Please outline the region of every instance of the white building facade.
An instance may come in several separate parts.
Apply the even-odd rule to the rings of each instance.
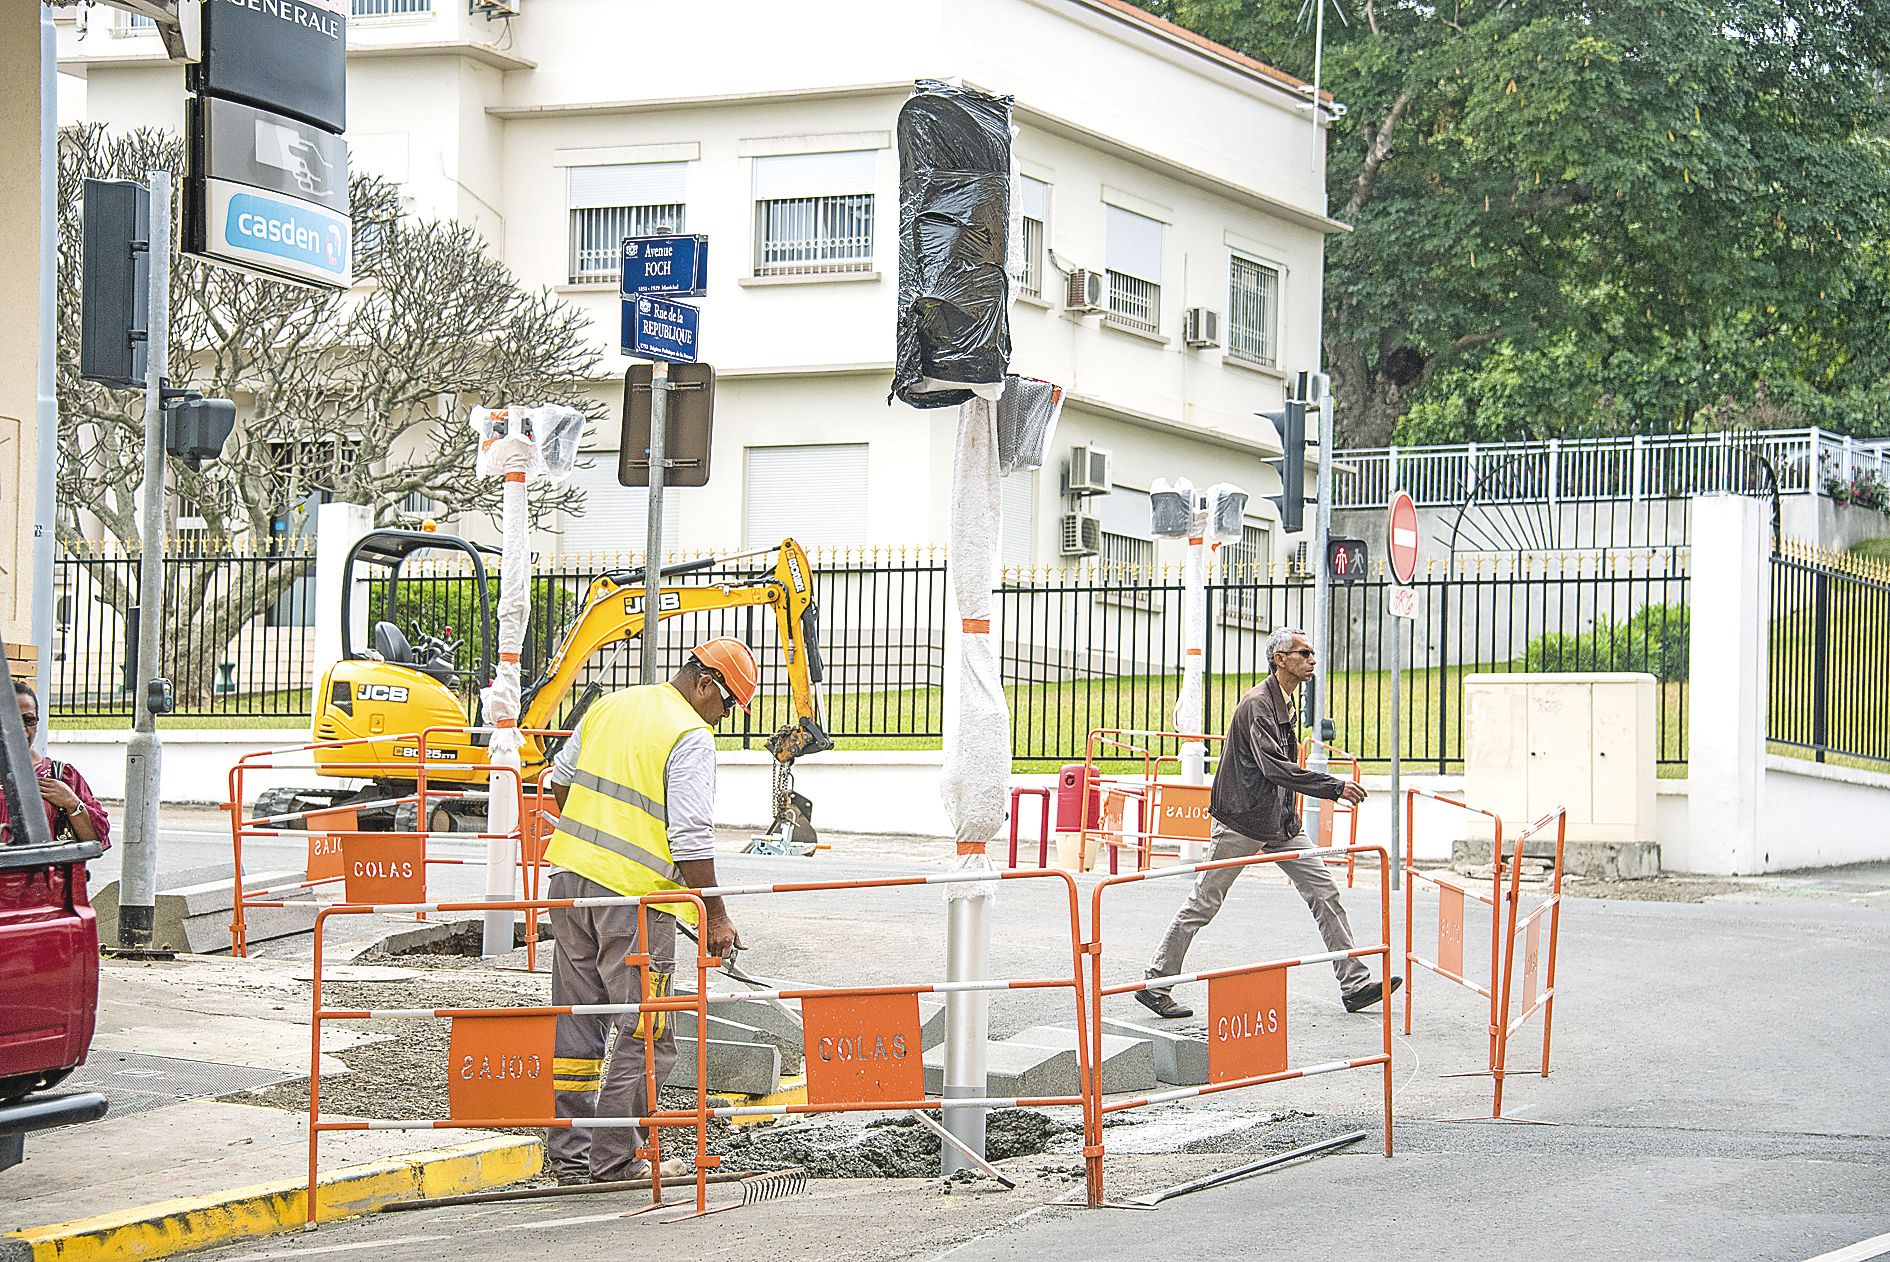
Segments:
[[[549,288],[590,315],[609,375],[592,384],[616,418],[621,410],[617,241],[661,227],[710,237],[710,287],[702,305],[702,354],[719,372],[711,482],[671,495],[674,548],[722,551],[792,535],[812,546],[924,545],[944,542],[956,411],[888,405],[898,290],[898,111],[917,78],[946,79],[1014,98],[1025,260],[1012,313],[1013,371],[1062,383],[1068,398],[1047,466],[1005,487],[1004,561],[1021,565],[1064,561],[1064,515],[1080,510],[1100,517],[1104,557],[1131,562],[1168,559],[1150,539],[1147,492],[1156,477],[1235,482],[1251,493],[1245,557],[1268,560],[1285,552],[1273,505],[1278,434],[1255,413],[1279,407],[1291,373],[1319,367],[1323,237],[1342,227],[1325,215],[1323,127],[1315,131],[1310,89],[1293,78],[1114,0],[834,0],[817,6],[705,0],[682,11],[640,0],[351,0],[348,137],[355,167],[398,181],[414,214],[470,222],[526,283]],[[153,30],[102,7],[62,22],[61,71],[85,79],[83,116],[116,129],[152,123],[182,129],[182,69],[167,62]],[[587,504],[541,546],[563,552],[640,550],[644,535],[644,492],[617,487],[615,423],[588,437]],[[1069,452],[1080,443],[1111,452],[1110,493],[1078,500],[1064,493]],[[1100,312],[1070,309],[1070,271],[1101,276]]]

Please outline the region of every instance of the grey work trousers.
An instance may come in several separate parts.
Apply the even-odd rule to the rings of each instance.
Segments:
[[[638,1032],[639,1013],[557,1016],[554,1053],[555,1115],[560,1118],[641,1117],[649,1113],[644,1040]],[[626,1004],[641,1000],[640,974],[625,958],[637,949],[637,907],[633,904],[595,908],[552,909],[549,914],[555,946],[551,993],[553,1005]],[[600,1181],[628,1178],[644,1140],[643,1130],[629,1127],[551,1128],[546,1144],[554,1174]],[[651,911],[648,916],[656,993],[666,993],[674,965],[676,923],[672,916]],[[617,896],[614,890],[571,872],[557,871],[549,879],[546,896],[555,899]],[[660,1089],[675,1060],[673,1013],[649,1014],[661,1022],[655,1045],[655,1079]],[[614,1025],[618,1034],[605,1069],[607,1036]]]
[[[1240,873],[1265,866],[1282,869],[1310,908],[1327,951],[1351,950],[1355,944],[1333,874],[1315,848],[1307,857],[1198,873],[1191,895],[1165,933],[1147,975],[1151,977],[1178,975],[1193,939],[1219,912],[1229,890]],[[1213,830],[1214,842],[1211,859],[1215,861],[1247,857],[1263,851],[1311,850],[1307,835],[1263,843],[1215,823]],[[1370,971],[1360,958],[1343,958],[1332,962],[1343,994],[1351,994],[1370,983]]]

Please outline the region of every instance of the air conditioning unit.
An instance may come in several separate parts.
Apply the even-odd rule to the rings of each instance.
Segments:
[[[1112,484],[1112,459],[1109,450],[1078,444],[1072,448],[1066,481],[1066,494],[1077,496],[1108,494]]]
[[[474,15],[483,14],[489,22],[495,19],[517,17],[520,12],[518,0],[469,0],[469,12]]]
[[[1075,269],[1067,275],[1065,309],[1074,313],[1094,313],[1103,311],[1106,293],[1106,277],[1101,273],[1083,269]]]
[[[1101,550],[1101,523],[1099,517],[1083,513],[1066,513],[1061,516],[1061,554],[1066,557],[1081,557],[1098,555]]]
[[[1184,314],[1183,339],[1189,348],[1217,348],[1222,345],[1220,329],[1221,319],[1219,312],[1203,307],[1187,308]]]

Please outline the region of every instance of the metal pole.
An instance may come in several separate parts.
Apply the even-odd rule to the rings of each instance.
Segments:
[[[988,997],[987,992],[950,992],[946,998],[946,1031],[942,1099],[977,1098],[987,1095]],[[965,894],[955,889],[948,904],[947,975],[949,981],[982,981],[990,978],[990,890],[973,885]],[[980,1108],[946,1108],[942,1110],[942,1122],[964,1147],[977,1154],[985,1154],[987,1110]],[[941,1174],[948,1175],[976,1167],[952,1146],[941,1146]]]
[[[1405,619],[1394,616],[1391,620],[1393,635],[1393,685],[1391,715],[1392,730],[1391,747],[1391,840],[1390,875],[1392,890],[1400,888],[1401,845],[1402,841],[1401,780],[1403,638],[1402,629]]]
[[[134,694],[134,728],[127,748],[125,835],[119,903],[119,946],[129,950],[149,949],[153,932],[158,802],[161,778],[162,746],[150,705],[150,682],[158,677],[163,615],[163,575],[165,468],[163,384],[167,372],[171,205],[171,173],[159,170],[150,172],[149,304],[144,432],[144,464],[139,601],[140,614],[137,632],[138,674]]]
[[[1207,550],[1205,542],[1206,514],[1195,510],[1193,526],[1187,545],[1184,586],[1184,682],[1176,713],[1177,726],[1182,733],[1199,734],[1203,731],[1204,671],[1204,648],[1206,620],[1205,559]],[[1181,745],[1181,780],[1185,785],[1200,786],[1206,784],[1204,741],[1188,741]],[[1207,859],[1206,848],[1200,841],[1185,841],[1180,844],[1180,860],[1184,863],[1198,863]]]
[[[667,366],[660,362],[653,365],[651,388],[651,430],[649,456],[646,529],[644,620],[641,635],[640,683],[647,685],[660,682],[661,672],[660,598],[663,538],[662,516],[666,460],[667,400],[671,386],[667,379]]]
[[[35,682],[42,714],[41,734],[45,732],[52,704],[51,677],[55,561],[56,471],[58,452],[58,417],[56,384],[57,200],[57,110],[56,37],[49,8],[41,8],[40,106],[40,186],[39,332],[35,493],[34,497],[31,632],[37,651]]]
[[[1330,669],[1331,645],[1331,585],[1327,562],[1327,549],[1330,530],[1333,435],[1333,411],[1328,377],[1325,373],[1300,374],[1300,397],[1318,403],[1318,459],[1315,472],[1316,504],[1312,559],[1315,576],[1315,593],[1312,642],[1326,671]],[[1313,725],[1314,742],[1308,756],[1307,769],[1324,774],[1328,771],[1326,716],[1326,689],[1321,687],[1321,679],[1317,676],[1307,682],[1307,709]],[[1304,821],[1310,837],[1317,841],[1323,834],[1323,815],[1330,808],[1322,799],[1308,798],[1308,818]]]

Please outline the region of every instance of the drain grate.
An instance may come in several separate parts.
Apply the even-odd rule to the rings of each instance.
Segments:
[[[86,1064],[74,1072],[63,1087],[99,1091],[108,1097],[111,1115],[120,1115],[157,1108],[184,1100],[219,1097],[281,1083],[300,1076],[282,1071],[127,1052],[93,1050]]]

